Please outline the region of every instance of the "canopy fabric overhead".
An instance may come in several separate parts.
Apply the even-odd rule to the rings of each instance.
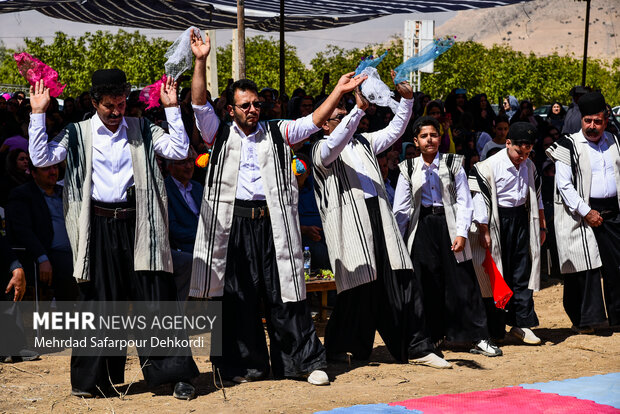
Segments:
[[[49,17],[94,24],[155,29],[184,30],[191,25],[204,29],[237,28],[237,0],[231,0],[60,0],[0,0],[0,14],[30,10],[36,10]],[[442,12],[494,7],[518,3],[529,0],[390,0],[384,1],[368,0],[285,0],[285,31],[317,30],[342,26],[392,14]],[[280,0],[245,0],[245,27],[261,31],[279,31]]]

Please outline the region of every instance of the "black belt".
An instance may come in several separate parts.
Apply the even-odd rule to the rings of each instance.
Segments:
[[[135,203],[126,202],[112,203],[106,203],[92,200],[92,204],[93,214],[97,216],[112,218],[117,219],[122,219],[135,218],[136,212]]]
[[[243,207],[235,204],[233,212],[234,216],[253,219],[261,219],[269,216],[269,210],[267,206],[253,207]]]
[[[426,207],[421,205],[420,214],[421,217],[429,215],[445,215],[445,210],[443,206],[430,206]]]
[[[131,218],[135,217],[136,212],[136,208],[113,208],[113,209],[101,207],[94,204],[93,209],[93,213],[98,216],[111,218],[118,219],[124,219]]]

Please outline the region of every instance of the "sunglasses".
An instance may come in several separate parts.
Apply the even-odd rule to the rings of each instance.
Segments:
[[[345,114],[340,114],[333,118],[329,118],[328,121],[336,121],[341,122],[342,120],[345,116]]]
[[[245,111],[249,109],[251,105],[256,109],[259,109],[264,106],[264,102],[258,101],[254,101],[256,102],[248,102],[238,105],[234,104],[231,106],[235,106],[240,108]]]

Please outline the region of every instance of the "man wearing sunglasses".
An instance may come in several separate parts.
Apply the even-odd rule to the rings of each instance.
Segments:
[[[581,130],[565,137],[553,144],[545,153],[555,162],[557,191],[554,213],[554,220],[561,271],[564,275],[564,307],[573,325],[573,330],[578,333],[593,333],[593,327],[605,322],[605,306],[609,323],[613,327],[620,324],[620,219],[619,210],[620,188],[620,155],[619,138],[606,131],[608,116],[604,96],[599,92],[590,92],[580,97],[578,105],[581,116]],[[601,272],[603,277],[604,301],[601,285]]]
[[[356,94],[356,105],[349,114],[341,107],[334,109],[331,116],[322,126],[325,137],[313,146],[313,162],[316,199],[320,212],[333,271],[336,275],[338,299],[326,329],[325,342],[328,359],[342,362],[351,354],[355,359],[367,360],[373,349],[375,334],[378,330],[392,356],[399,362],[422,364],[438,368],[451,368],[450,364],[434,353],[430,339],[425,331],[420,290],[413,273],[411,259],[394,218],[376,156],[390,147],[404,132],[412,112],[413,94],[412,87],[405,82],[395,85],[401,99],[394,118],[386,128],[372,133],[354,134],[369,104],[358,90]]]
[[[363,81],[363,77],[353,77],[353,73],[342,76],[334,90],[320,107],[310,115],[294,121],[259,122],[261,106],[256,85],[250,80],[242,79],[233,83],[228,91],[227,110],[233,121],[231,126],[222,123],[206,100],[205,65],[211,44],[192,33],[191,42],[196,61],[192,85],[192,97],[197,125],[206,144],[213,148],[207,168],[204,193],[195,246],[190,297],[222,297],[223,317],[222,355],[212,355],[211,359],[223,378],[239,383],[263,379],[272,371],[275,378],[302,378],[315,385],[328,385],[330,380],[322,369],[326,367],[325,351],[316,333],[306,301],[301,239],[298,212],[298,186],[291,166],[292,155],[289,147],[318,131],[330,116],[344,93],[351,91]],[[262,304],[265,311],[271,352],[267,350],[260,309]]]

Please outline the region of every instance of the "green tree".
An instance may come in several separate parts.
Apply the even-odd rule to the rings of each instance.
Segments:
[[[508,45],[496,45],[487,49],[483,45],[470,41],[457,43],[447,52],[439,57],[435,62],[435,74],[422,74],[422,90],[435,98],[445,98],[454,87],[467,88],[469,96],[485,92],[492,101],[498,102],[506,95],[513,95],[520,99],[529,99],[536,105],[546,104],[558,100],[564,103],[570,103],[569,91],[572,87],[581,83],[581,60],[571,56],[560,56],[556,53],[549,56],[537,56],[532,53],[528,55],[512,50]],[[588,68],[587,85],[601,90],[611,105],[620,105],[620,76],[618,72],[620,65],[620,58],[610,63],[595,59],[588,59]]]
[[[259,89],[270,87],[279,90],[279,43],[264,36],[255,36],[246,39],[246,77],[254,81]],[[289,94],[295,88],[306,84],[307,70],[297,55],[296,48],[287,44],[285,48],[285,62],[286,88]],[[217,48],[218,81],[221,91],[225,88],[232,71],[232,44]]]

